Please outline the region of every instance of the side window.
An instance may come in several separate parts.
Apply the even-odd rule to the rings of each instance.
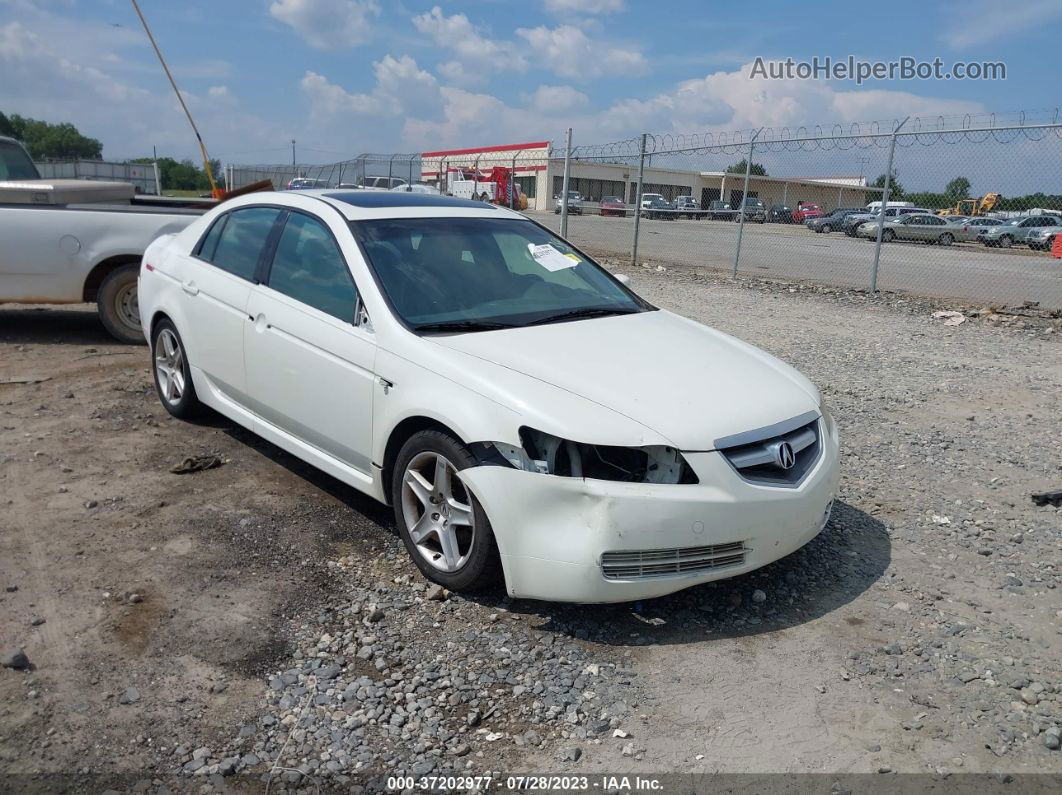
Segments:
[[[247,280],[253,280],[261,253],[273,225],[280,213],[280,209],[264,207],[251,207],[231,211],[219,236],[214,253],[210,261],[221,269]]]
[[[218,217],[213,223],[207,233],[202,239],[196,251],[198,257],[207,261],[212,261],[217,247],[218,240],[228,218],[227,212]]]
[[[268,284],[270,288],[343,321],[353,322],[357,295],[355,286],[345,261],[332,235],[320,221],[302,213],[292,212],[288,217],[278,242],[269,275]]]

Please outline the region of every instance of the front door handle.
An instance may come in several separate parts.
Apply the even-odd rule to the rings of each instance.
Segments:
[[[194,296],[198,294],[199,289],[194,282],[189,281],[182,283],[182,287],[183,291],[190,295]]]

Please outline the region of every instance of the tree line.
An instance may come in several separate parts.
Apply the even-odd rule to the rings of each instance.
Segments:
[[[34,161],[63,160],[102,160],[103,145],[99,140],[85,135],[69,122],[53,123],[13,114],[7,115],[0,111],[0,135],[13,138],[21,142]],[[170,157],[142,157],[124,161],[130,163],[147,164],[158,162],[160,181],[166,190],[187,190],[208,191],[210,187],[205,171],[189,159],[176,160]],[[221,178],[221,161],[211,159],[211,166],[216,180]]]

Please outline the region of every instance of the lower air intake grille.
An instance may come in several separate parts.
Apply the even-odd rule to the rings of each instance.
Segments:
[[[726,567],[739,565],[745,562],[745,548],[742,541],[718,545],[667,549],[604,552],[601,561],[604,577],[611,580],[624,580],[667,576],[693,572],[701,572]]]

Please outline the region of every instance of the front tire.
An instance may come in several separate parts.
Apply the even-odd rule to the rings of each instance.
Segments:
[[[950,233],[943,233],[938,240],[938,243],[943,246],[949,246],[953,244],[954,240],[954,236]]]
[[[97,292],[97,309],[99,317],[106,330],[114,337],[124,344],[141,344],[145,342],[140,322],[137,295],[138,266],[132,263],[117,268],[105,277]]]
[[[883,242],[892,242],[895,237],[895,231],[887,229],[882,232],[882,238],[881,238]]]
[[[155,327],[151,344],[154,381],[157,394],[165,409],[174,417],[187,420],[199,415],[203,408],[197,396],[190,372],[190,366],[183,342],[174,325],[168,318],[163,318]]]
[[[493,585],[501,579],[500,560],[492,528],[483,508],[463,483],[460,472],[476,465],[476,460],[464,445],[450,435],[441,431],[427,430],[414,434],[401,448],[392,473],[391,496],[400,537],[417,566],[426,578],[453,591],[478,591]]]
[[[821,226],[820,231],[825,234],[828,234],[832,232],[832,228],[830,224],[825,224]]]

